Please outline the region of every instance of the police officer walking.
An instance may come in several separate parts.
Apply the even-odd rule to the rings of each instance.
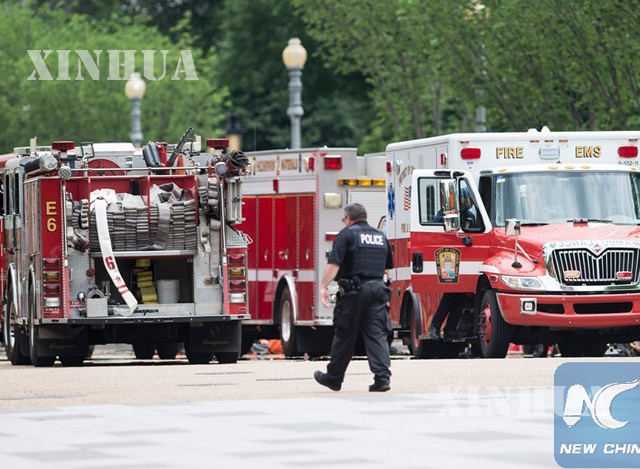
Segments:
[[[382,392],[390,390],[390,350],[387,338],[392,331],[388,305],[390,291],[383,281],[385,270],[393,267],[391,250],[385,235],[368,224],[366,209],[360,203],[346,205],[342,222],[347,226],[340,231],[335,239],[321,283],[321,298],[324,305],[330,308],[330,296],[327,289],[330,282],[336,278],[340,289],[334,312],[335,333],[331,350],[331,360],[327,367],[327,374],[316,370],[314,377],[318,383],[334,391],[340,391],[346,370],[352,357],[359,330],[363,335],[370,368],[375,375],[374,384],[369,387],[370,392]]]

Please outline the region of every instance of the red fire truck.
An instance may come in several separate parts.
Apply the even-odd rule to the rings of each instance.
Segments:
[[[232,226],[242,220],[241,178],[248,162],[242,153],[225,154],[226,140],[207,140],[207,151],[201,152],[199,137],[193,140],[190,128],[176,146],[149,142],[141,152],[128,143],[89,144],[76,148],[73,142],[54,142],[51,147],[16,148],[13,155],[0,160],[4,200],[2,253],[7,256],[3,268],[3,331],[6,353],[13,365],[52,366],[57,358],[66,366],[81,365],[91,344],[132,343],[139,358],[151,358],[156,348],[161,358],[175,357],[177,343],[184,342],[186,355],[191,363],[207,363],[215,357],[219,363],[236,362],[240,352],[241,320],[249,317],[246,302],[246,237]]]
[[[456,134],[391,144],[387,148],[387,193],[389,198],[387,230],[394,252],[392,318],[417,358],[456,356],[462,344],[428,340],[427,329],[443,293],[466,294],[466,306],[458,328],[479,355],[498,358],[506,356],[509,344],[558,343],[562,356],[601,356],[610,342],[630,342],[640,338],[640,176],[638,169],[638,132],[551,132],[546,128],[520,133]]]
[[[356,202],[363,203],[369,212],[369,221],[375,225],[385,214],[384,170],[385,162],[383,154],[359,158],[355,148],[317,148],[296,150],[278,150],[247,153],[252,168],[243,183],[244,210],[246,221],[239,227],[254,240],[249,246],[248,259],[249,303],[251,318],[243,322],[243,344],[247,349],[256,337],[281,338],[284,352],[288,356],[305,353],[324,354],[330,350],[333,331],[332,324],[333,310],[323,306],[319,298],[319,282],[326,263],[326,252],[331,249],[332,241],[343,226],[341,220],[345,204]]]

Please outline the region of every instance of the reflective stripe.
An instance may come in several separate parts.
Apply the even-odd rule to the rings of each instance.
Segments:
[[[423,263],[423,272],[419,273],[412,272],[412,267],[403,267],[390,271],[390,276],[392,280],[409,280],[413,276],[437,275],[437,268],[434,262]],[[479,261],[461,261],[460,266],[459,275],[476,275],[480,273],[481,268],[483,268],[483,262]]]
[[[275,281],[276,279],[273,274],[273,269],[249,269],[247,273],[247,280],[253,282],[257,281],[260,282],[268,282]],[[302,269],[298,271],[296,281],[299,282],[314,282],[316,273],[313,269]],[[293,278],[293,271],[289,270],[276,271],[279,279],[286,274]]]

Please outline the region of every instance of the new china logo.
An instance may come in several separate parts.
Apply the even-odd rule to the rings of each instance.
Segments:
[[[640,364],[632,363],[565,363],[558,367],[555,374],[554,450],[556,461],[561,467],[591,467],[614,468],[640,467]]]

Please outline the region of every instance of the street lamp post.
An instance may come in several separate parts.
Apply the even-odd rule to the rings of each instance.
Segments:
[[[132,132],[130,137],[133,144],[136,148],[140,148],[143,137],[141,129],[141,117],[140,104],[146,90],[146,85],[139,73],[132,73],[125,86],[125,93],[127,97],[131,102],[131,122]]]
[[[289,82],[288,86],[289,94],[289,106],[287,110],[287,114],[290,118],[291,124],[291,149],[299,149],[301,145],[301,119],[304,114],[301,100],[302,86],[301,76],[307,57],[307,51],[302,45],[300,39],[296,38],[292,38],[288,41],[288,45],[284,50],[282,55],[284,63],[289,72]]]

